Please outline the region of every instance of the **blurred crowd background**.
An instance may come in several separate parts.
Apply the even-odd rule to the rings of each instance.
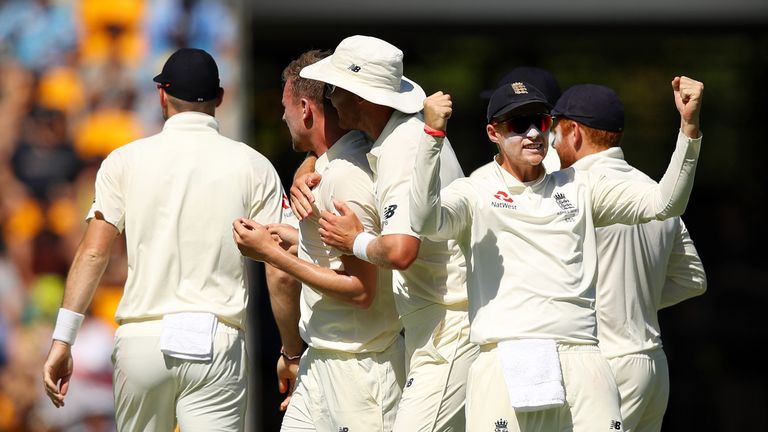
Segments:
[[[217,59],[228,97],[221,109],[222,132],[239,139],[241,131],[238,103],[239,57],[236,11],[229,2],[202,0],[0,0],[0,431],[114,431],[110,357],[114,327],[113,316],[127,271],[124,246],[116,248],[73,351],[77,364],[65,408],[56,410],[41,390],[41,368],[50,343],[50,335],[62,295],[66,273],[85,226],[83,219],[93,198],[93,182],[100,163],[111,150],[142,136],[157,133],[163,124],[153,79],[169,54],[179,47],[193,46],[205,49]]]
[[[458,2],[395,0],[389,2],[205,0],[0,0],[0,431],[114,431],[111,389],[113,316],[126,274],[125,247],[117,247],[74,349],[75,373],[65,407],[56,411],[42,392],[41,369],[73,252],[85,226],[83,219],[93,198],[93,179],[101,161],[113,148],[160,130],[162,120],[153,79],[170,53],[183,45],[207,49],[218,61],[225,90],[224,104],[217,112],[223,134],[250,144],[273,161],[286,187],[303,155],[294,153],[282,117],[280,73],[287,63],[309,48],[332,49],[347,35],[364,34],[386,39],[405,51],[405,75],[421,84],[427,93],[443,90],[453,94],[455,110],[448,131],[465,174],[490,160],[495,150],[484,136],[485,102],[479,95],[515,66],[532,65],[549,69],[564,88],[589,81],[614,87],[625,104],[627,123],[622,145],[629,161],[658,180],[667,164],[679,122],[668,82],[679,73],[705,82],[703,117],[704,144],[690,206],[683,216],[706,267],[710,289],[705,295],[661,312],[663,338],[670,365],[672,389],[664,430],[736,431],[761,429],[768,421],[768,381],[756,349],[765,326],[761,318],[768,303],[764,210],[768,183],[761,175],[768,152],[760,126],[768,112],[765,86],[768,70],[768,5],[750,0],[689,0],[622,3],[623,11],[583,6],[581,2],[553,0],[549,9],[533,0]],[[281,417],[274,369],[280,345],[259,265],[251,265],[254,294],[249,308],[251,379],[249,431],[277,431]]]

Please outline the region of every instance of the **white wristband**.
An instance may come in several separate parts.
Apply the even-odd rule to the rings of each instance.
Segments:
[[[84,315],[61,307],[58,314],[55,328],[53,334],[52,339],[64,342],[70,345],[74,344],[75,339],[84,319]]]
[[[367,246],[378,237],[366,232],[360,232],[356,237],[353,244],[353,254],[358,258],[365,261],[370,262],[370,261],[367,255]]]

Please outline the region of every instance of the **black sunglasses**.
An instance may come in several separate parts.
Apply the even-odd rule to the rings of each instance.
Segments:
[[[516,134],[522,134],[528,131],[531,126],[536,127],[539,131],[544,132],[548,131],[553,126],[553,119],[549,114],[541,113],[525,115],[511,117],[507,119],[493,122],[494,125],[504,124],[508,130]]]

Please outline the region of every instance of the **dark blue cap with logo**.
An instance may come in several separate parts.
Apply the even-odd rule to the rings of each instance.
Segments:
[[[605,86],[592,84],[580,84],[567,89],[560,98],[551,113],[555,117],[564,117],[575,121],[591,128],[615,132],[623,132],[624,124],[624,108],[617,94],[611,89]]]
[[[496,88],[506,84],[518,81],[530,83],[543,93],[546,97],[548,102],[553,105],[555,104],[561,95],[561,89],[558,82],[552,73],[545,69],[533,66],[520,66],[514,68],[499,81]],[[485,99],[489,99],[494,91],[494,89],[481,91],[480,96]]]
[[[193,48],[181,48],[172,54],[165,63],[161,73],[154,77],[154,81],[160,84],[169,95],[186,101],[201,102],[216,99],[221,92],[218,67],[212,56],[204,50]]]
[[[532,85],[526,82],[515,82],[504,84],[494,91],[490,98],[487,110],[487,119],[490,124],[493,121],[499,121],[517,115],[540,113],[548,113],[552,107],[542,92]]]

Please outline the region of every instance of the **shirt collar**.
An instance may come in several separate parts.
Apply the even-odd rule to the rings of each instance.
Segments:
[[[547,176],[546,170],[542,170],[542,175],[538,178],[532,181],[526,182],[522,182],[502,167],[494,158],[494,164],[498,174],[510,192],[519,192],[524,190],[529,187],[532,189],[537,189],[537,187],[543,183]]]
[[[167,119],[163,127],[163,130],[198,130],[211,129],[219,133],[219,128],[217,120],[214,117],[204,113],[192,111],[184,111],[176,114]]]

